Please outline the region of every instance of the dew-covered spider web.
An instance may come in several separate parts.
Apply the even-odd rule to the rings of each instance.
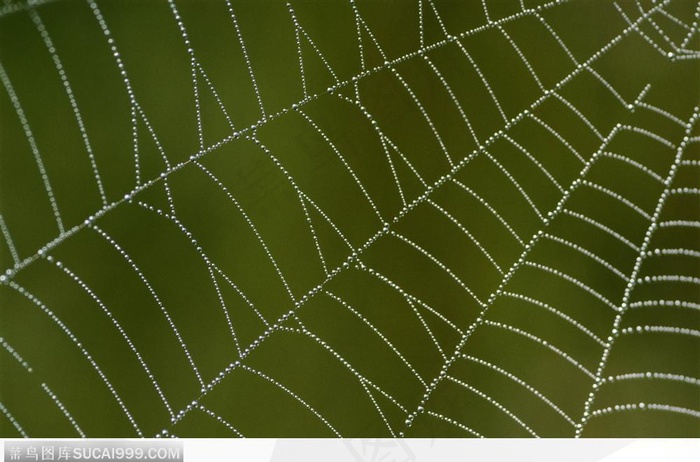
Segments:
[[[700,3],[694,0],[554,1],[233,1],[4,1],[0,6],[0,404],[0,437],[55,437],[372,436],[449,437],[700,436]]]

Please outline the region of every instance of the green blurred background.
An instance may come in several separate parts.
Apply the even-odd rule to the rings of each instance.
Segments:
[[[0,7],[0,53],[4,90],[0,91],[0,212],[19,262],[4,241],[0,246],[0,267],[9,269],[0,287],[0,402],[0,436],[73,437],[80,431],[89,437],[186,436],[474,436],[455,421],[486,437],[573,436],[602,355],[649,222],[618,197],[652,215],[683,136],[698,137],[700,129],[685,127],[699,101],[697,2],[515,1],[418,1],[262,1],[44,2],[34,6],[6,0]],[[590,418],[582,436],[700,436],[700,346],[697,335],[646,333],[617,336],[602,377],[651,372],[685,377],[616,380],[599,388],[591,409],[642,402],[673,406],[692,412],[628,410]],[[698,282],[634,284],[629,301],[679,300],[685,305],[629,308],[621,327],[670,326],[699,331]],[[646,257],[637,276],[700,275],[698,226],[658,227],[647,249],[688,249],[690,254]],[[698,222],[700,203],[693,193],[670,195],[658,220]],[[486,304],[488,321],[474,331],[418,416],[404,423]],[[687,146],[671,188],[698,188],[698,141]],[[488,301],[537,231],[544,232],[496,299]],[[67,235],[61,235],[36,159],[41,158]],[[542,223],[578,178],[591,182],[574,188],[549,225]]]

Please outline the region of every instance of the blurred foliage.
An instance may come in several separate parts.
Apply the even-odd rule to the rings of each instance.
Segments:
[[[592,411],[628,404],[647,406],[586,418],[582,436],[700,436],[699,281],[638,283],[627,279],[659,275],[700,277],[698,193],[664,195],[665,189],[698,188],[698,124],[686,127],[699,100],[698,2],[486,0],[480,1],[292,1],[182,2],[4,2],[0,8],[0,59],[4,87],[0,93],[0,210],[5,238],[0,246],[0,267],[8,269],[0,286],[0,402],[0,436],[74,437],[78,428],[90,437],[152,436],[163,431],[176,436],[474,436],[572,436],[593,391]],[[600,378],[642,373],[643,377],[594,383],[611,335],[613,339]],[[65,231],[61,234],[38,160],[45,171]],[[691,222],[683,226],[657,226],[643,243],[659,203],[658,223]],[[683,327],[685,333],[644,331],[643,326]],[[687,249],[683,254],[653,254],[653,249]],[[618,332],[612,333],[617,311],[625,301]],[[680,145],[684,163],[672,169]],[[677,305],[634,302],[677,300]]]

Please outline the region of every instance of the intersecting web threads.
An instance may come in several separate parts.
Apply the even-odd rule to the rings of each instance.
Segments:
[[[554,1],[408,2],[155,2],[128,4],[88,1],[5,1],[0,8],[2,112],[0,231],[2,235],[0,302],[2,436],[82,437],[291,436],[577,436],[700,436],[700,119],[700,3],[682,0],[601,2]]]

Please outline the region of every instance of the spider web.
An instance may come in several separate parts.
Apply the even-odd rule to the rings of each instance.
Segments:
[[[90,0],[84,3],[5,1],[1,7],[2,152],[0,226],[4,239],[1,282],[2,436],[698,436],[700,432],[700,294],[698,78],[700,3],[687,1],[565,2],[349,2],[327,3],[167,2],[130,6]]]

